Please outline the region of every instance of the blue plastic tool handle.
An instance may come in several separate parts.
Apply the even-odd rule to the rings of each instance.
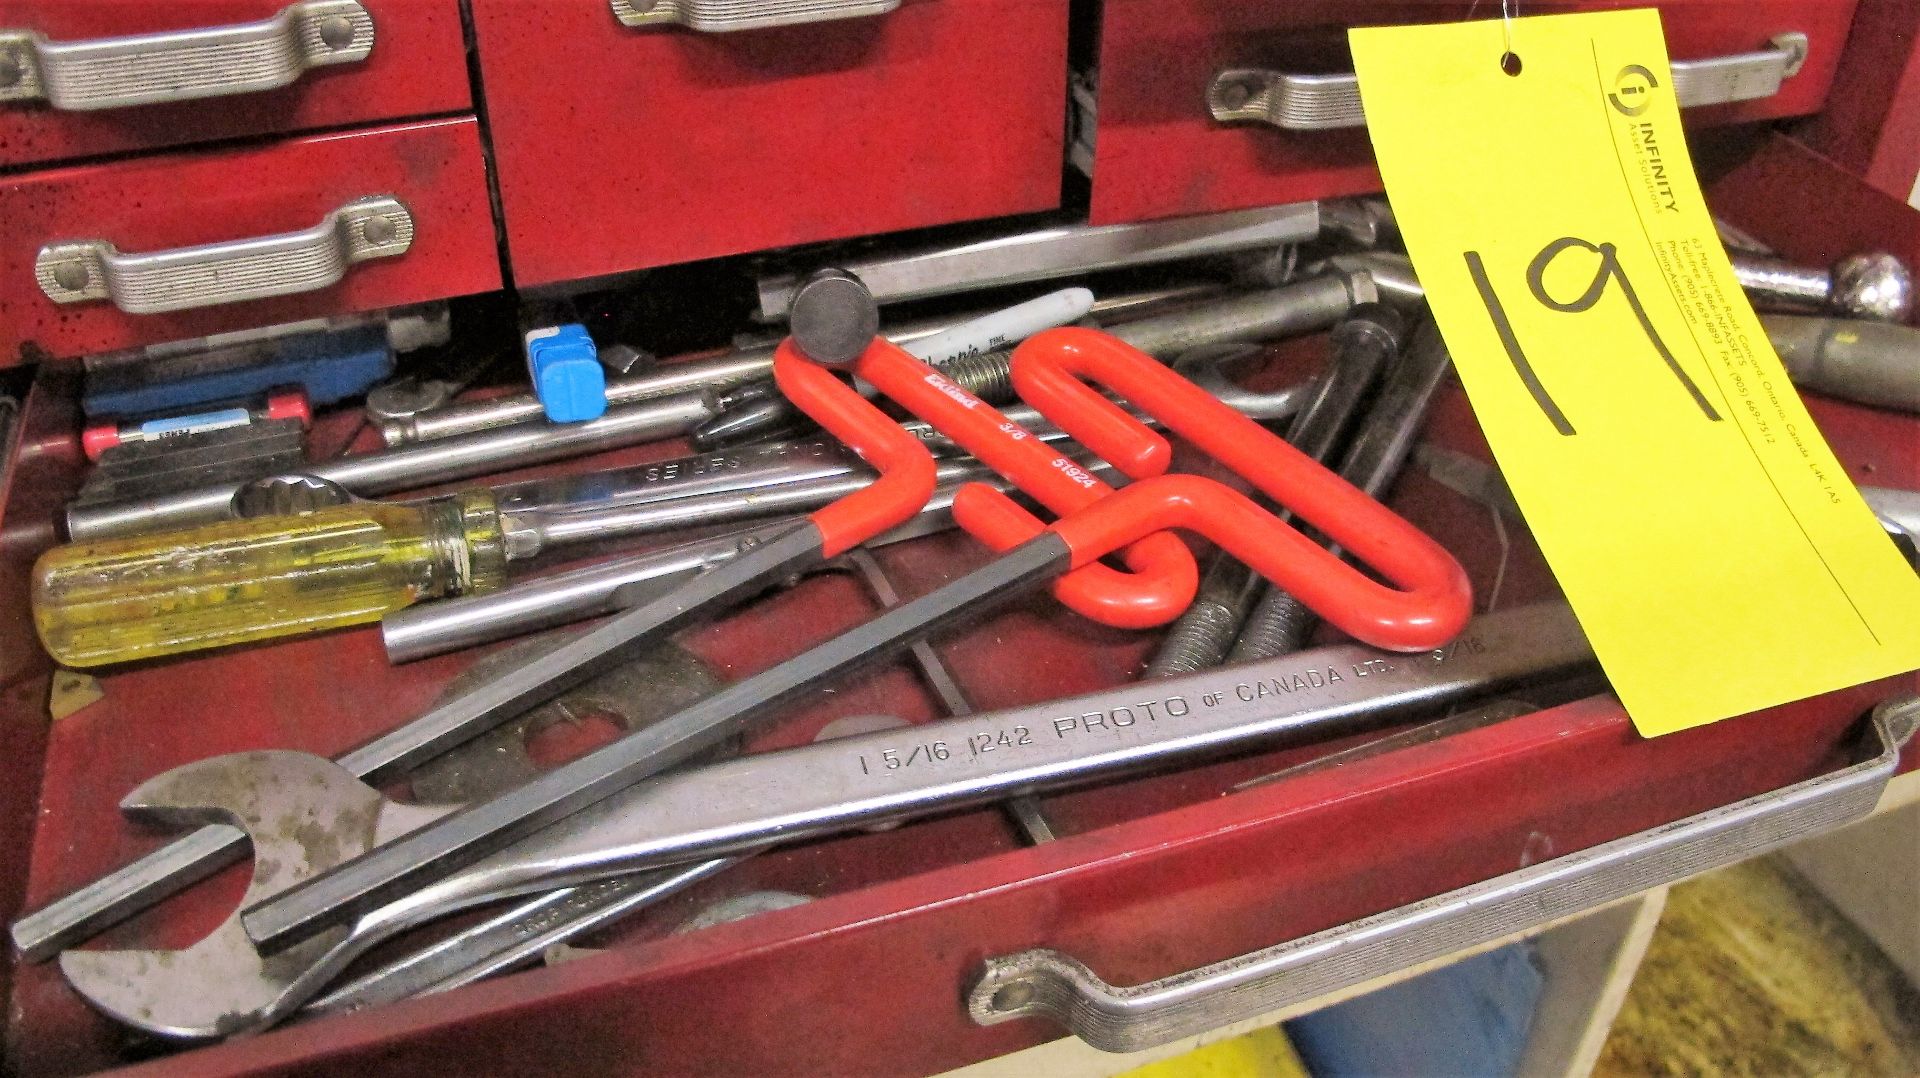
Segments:
[[[554,422],[575,422],[599,418],[606,410],[605,372],[598,359],[597,348],[583,325],[564,324],[530,331],[525,336],[527,362],[531,383],[548,419]]]

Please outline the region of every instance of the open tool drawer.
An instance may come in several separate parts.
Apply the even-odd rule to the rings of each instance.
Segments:
[[[1651,742],[1637,737],[1612,699],[1540,687],[1551,707],[1439,741],[1231,793],[1240,782],[1328,752],[1326,745],[1265,751],[1043,799],[1060,838],[1024,848],[998,810],[958,812],[887,831],[809,842],[757,857],[640,913],[590,944],[605,953],[359,1014],[319,1020],[148,1063],[170,1073],[931,1073],[1062,1036],[1051,1019],[975,1022],[1071,999],[1041,968],[987,964],[1038,947],[1072,956],[1109,985],[1135,985],[1255,952],[1487,881],[1503,879],[1518,902],[1463,905],[1436,936],[1402,924],[1401,944],[1286,957],[1284,981],[1328,991],[1419,959],[1420,949],[1498,933],[1834,825],[1870,806],[1894,759],[1862,747],[1864,714],[1911,678],[1854,688]],[[50,725],[45,711],[50,675],[26,628],[24,572],[80,470],[70,378],[44,369],[22,415],[0,523],[0,735],[18,777],[0,788],[6,879],[26,883],[6,904],[37,907],[152,845],[119,818],[114,802],[145,777],[204,755],[268,746],[337,752],[419,711],[471,655],[389,668],[371,629],[114,671],[102,677],[103,699]],[[1731,148],[1715,206],[1792,257],[1819,264],[1866,245],[1920,257],[1920,215],[1764,134]],[[1133,677],[1155,636],[1098,629],[1041,598],[1005,611],[939,646],[976,709],[1009,707],[1117,685]],[[817,576],[683,640],[727,677],[754,671],[871,616],[872,607],[845,576]],[[48,965],[13,970],[8,1057],[22,1074],[76,1074],[157,1054],[89,1011]],[[1506,609],[1552,593],[1551,579],[1525,534],[1414,470],[1395,489],[1390,502],[1461,556],[1481,597]],[[1890,413],[1814,399],[1813,414],[1856,480],[1920,490],[1920,425]],[[882,712],[925,721],[936,706],[905,667],[890,665],[799,707],[753,748],[800,744],[834,717]],[[232,870],[105,936],[105,946],[182,946],[231,910],[244,881]],[[1181,1031],[1181,1019],[1223,1024],[1237,1015],[1204,1007],[1129,1019],[1137,1006],[1090,994],[1078,1012],[1086,1037],[1119,1048]],[[877,554],[903,595],[921,594],[985,560],[968,540],[950,535],[897,545]],[[714,901],[756,891],[786,891],[812,900],[699,932],[675,931]],[[1426,439],[1484,457],[1486,448],[1456,391],[1436,409]],[[1279,349],[1263,376],[1281,382],[1317,360],[1319,340]],[[1586,865],[1568,886],[1540,890],[1539,876],[1510,876],[1532,864]],[[1272,987],[1240,994],[1250,1004],[1275,1005]],[[670,456],[678,446],[658,445],[628,455]]]

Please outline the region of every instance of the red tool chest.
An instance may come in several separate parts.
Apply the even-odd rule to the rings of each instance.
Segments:
[[[475,0],[472,6],[511,260],[519,284],[537,285],[802,243],[1044,210],[1059,205],[1067,7],[1057,0],[913,0],[883,15],[733,33],[705,33],[676,24],[630,27],[616,19],[606,0]]]
[[[995,809],[959,812],[891,830],[806,842],[749,861],[586,942],[607,952],[447,993],[153,1060],[147,1069],[171,1073],[931,1073],[1062,1036],[1041,1018],[982,1028],[968,1017],[967,993],[988,958],[1045,946],[1067,952],[1116,985],[1138,983],[1290,940],[1831,772],[1846,764],[1868,707],[1916,681],[1908,676],[1649,741],[1638,737],[1610,696],[1588,696],[1459,736],[1235,793],[1236,783],[1327,752],[1329,745],[1267,751],[1045,798],[1061,839],[1027,848]],[[115,802],[141,779],[203,755],[269,746],[335,753],[418,712],[474,654],[390,667],[371,628],[105,672],[102,700],[55,722],[46,713],[52,672],[28,629],[25,576],[82,472],[72,365],[42,363],[15,430],[19,446],[0,482],[0,737],[16,779],[0,786],[0,911],[36,908],[156,844],[120,818]],[[680,112],[659,156],[699,172],[706,201],[651,229],[601,216],[593,243],[557,240],[594,212],[544,209],[525,186],[516,223],[514,169],[531,184],[537,156],[514,165],[513,128],[564,113],[560,96],[662,74],[646,63],[555,82],[518,107],[490,64],[532,62],[541,21],[589,28],[601,43],[643,44],[666,74],[691,79],[689,54],[740,49],[715,69],[745,82],[756,31],[721,42],[620,26],[606,7],[473,2],[509,254],[520,282],[553,281],[720,253],[1044,207],[1059,196],[1059,111],[1008,137],[1026,150],[981,173],[933,148],[805,222],[803,204],[735,212],[748,187],[714,170],[734,152],[767,152],[767,167],[826,148],[816,141],[746,142]],[[354,266],[332,291],[244,304],[166,330],[376,306],[497,285],[474,120],[457,118],[270,141],[236,151],[333,184],[371,175],[396,185],[433,177],[410,207],[422,223],[414,251]],[[1920,215],[1781,134],[1746,127],[1706,141],[1700,153],[1716,211],[1798,260],[1819,265],[1869,246],[1920,259]],[[939,644],[972,704],[984,710],[1099,689],[1133,679],[1156,635],[1099,628],[1040,596]],[[836,110],[877,106],[851,61],[879,57],[911,67],[950,35],[1020,26],[1017,68],[1064,41],[1063,4],[911,0],[889,16],[840,24],[795,86],[818,85]],[[24,1075],[72,1074],[137,1062],[157,1053],[86,1008],[49,964],[11,968],[7,1058]],[[866,619],[873,606],[844,575],[820,575],[683,639],[727,677],[751,673]],[[1411,469],[1389,502],[1450,547],[1503,609],[1553,592],[1550,577],[1523,529],[1489,514]],[[1920,490],[1920,425],[1891,413],[1810,397],[1813,414],[1855,481]],[[884,713],[924,722],[937,707],[906,667],[890,664],[786,716],[754,749],[800,744],[837,716]],[[182,946],[228,913],[246,883],[236,868],[107,933],[96,946]],[[932,590],[988,556],[964,537],[942,535],[877,553],[906,598]],[[229,192],[254,232],[305,228],[333,208],[325,197],[294,204],[265,165],[259,191]],[[129,344],[142,334],[99,305],[93,322],[0,312],[17,337]],[[756,889],[801,893],[811,902],[697,933],[675,932],[695,909]],[[226,149],[48,170],[46,177],[147,176],[161,190],[171,168],[219,168]],[[551,192],[607,180],[612,161],[650,155],[645,122],[632,137],[556,164]],[[1188,120],[1165,118],[1163,152],[1202,191],[1206,170],[1234,165],[1234,151],[1181,142]],[[1437,408],[1425,438],[1485,457],[1470,411],[1455,390]],[[1332,194],[1333,189],[1168,208],[1143,178],[1113,219]],[[1825,75],[1767,102],[1728,107],[1746,118],[1818,109]],[[1279,348],[1261,378],[1281,385],[1318,362],[1323,340]],[[1668,20],[1675,55],[1705,55],[1727,39],[1683,39],[1682,17],[1732,5],[1676,3]],[[1801,0],[1811,41],[1845,34],[1847,5]],[[224,232],[138,231],[128,216],[124,251],[211,241]],[[1286,172],[1369,189],[1370,165],[1287,163]],[[1220,26],[1217,9],[1168,12],[1162,26],[1173,35]],[[613,182],[640,220],[656,212],[649,185]],[[980,105],[972,140],[1023,122]],[[941,125],[922,116],[893,134],[931,148]],[[20,256],[0,250],[0,304],[12,297]],[[1109,32],[1148,6],[1107,0]],[[1193,47],[1167,44],[1160,66],[1187,70]],[[604,461],[675,456],[683,446],[661,443]],[[443,179],[454,219],[428,233]],[[1849,61],[1812,51],[1798,79]],[[487,52],[511,21],[521,35],[496,58]],[[827,157],[792,164],[826,185]],[[702,85],[679,87],[675,108],[695,109]],[[1027,170],[1050,144],[1045,184]],[[1049,59],[1064,101],[1064,52]],[[1421,19],[1465,14],[1418,4]],[[1041,76],[1009,76],[1037,95]],[[374,193],[340,185],[328,197]]]
[[[1461,0],[1348,3],[1338,0],[1268,5],[1221,5],[1199,0],[1108,0],[1102,11],[1098,60],[1083,72],[1081,142],[1090,143],[1093,191],[1090,215],[1095,224],[1191,214],[1371,192],[1381,184],[1363,126],[1325,127],[1337,93],[1328,84],[1301,85],[1280,126],[1263,121],[1217,119],[1209,106],[1240,103],[1248,93],[1247,81],[1220,78],[1226,72],[1321,76],[1352,72],[1344,31],[1349,26],[1448,21],[1499,12]],[[1694,109],[1687,118],[1695,127],[1818,112],[1847,41],[1854,0],[1669,0],[1659,3],[1671,58],[1680,62],[1766,51],[1780,35],[1804,34],[1805,54],[1774,93],[1751,100]],[[1653,5],[1627,0],[1572,0],[1527,5],[1526,14]]]
[[[0,168],[466,111],[471,107],[458,0],[199,0],[186,4],[156,4],[135,0],[5,0],[0,3]],[[185,99],[124,106],[110,103],[164,90]],[[121,52],[111,60],[99,55],[117,44]]]
[[[358,129],[207,152],[171,154],[52,168],[0,180],[0,357],[73,356],[323,315],[359,311],[498,289],[500,282],[478,124],[469,117]],[[315,257],[330,257],[360,248],[365,260],[349,255],[336,276],[293,280],[291,294],[236,302],[222,297],[223,281],[255,274],[246,241],[315,229],[374,198],[385,208],[373,220],[319,230],[278,262],[291,277]],[[105,288],[108,261],[195,246],[208,253],[197,274],[171,268],[129,273],[121,284]],[[102,244],[117,252],[55,265],[50,250]],[[70,269],[106,295],[78,299],[60,275]],[[149,313],[139,305],[171,295],[186,307]]]

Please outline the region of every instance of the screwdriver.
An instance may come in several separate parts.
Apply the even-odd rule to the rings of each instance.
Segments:
[[[871,474],[854,451],[835,441],[772,443],[730,454],[483,488],[408,502],[353,501],[304,513],[228,521],[169,532],[54,547],[41,556],[32,573],[31,602],[36,628],[49,655],[70,668],[104,665],[369,623],[417,602],[494,590],[505,584],[508,564],[556,549],[669,530],[776,516],[813,510],[869,482]],[[943,483],[977,478],[978,462],[959,457],[939,462],[935,477]],[[678,476],[671,491],[649,489],[660,470],[712,463],[710,473]]]

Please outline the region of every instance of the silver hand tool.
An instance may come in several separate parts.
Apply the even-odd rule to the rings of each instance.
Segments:
[[[537,960],[547,948],[597,930],[715,874],[741,858],[735,856],[612,878],[542,895],[361,976],[307,1005],[305,1010],[317,1013],[359,1009],[383,1002],[450,989]],[[974,711],[952,674],[927,642],[921,641],[908,650],[910,658],[948,717],[970,716]],[[855,549],[840,560],[858,575],[882,607],[896,607],[901,600],[879,562],[865,549]],[[1008,813],[1029,842],[1036,844],[1052,840],[1055,833],[1035,798],[1019,796],[1007,802]],[[442,763],[454,757],[493,757],[474,742],[441,759]],[[836,721],[821,731],[822,738],[860,732]],[[422,791],[417,774],[413,791],[434,801],[441,790]],[[884,722],[894,728],[911,725],[894,719]]]
[[[1523,524],[1524,516],[1502,474],[1493,465],[1454,450],[1424,443],[1415,452],[1415,458],[1434,480],[1454,491]],[[1920,492],[1872,486],[1858,486],[1858,490],[1879,522],[1910,564],[1920,571]]]
[[[255,480],[242,485],[233,497],[230,514],[237,519],[295,515],[314,512],[319,509],[352,503],[357,497],[336,483],[300,473],[291,473]]]
[[[661,777],[621,792],[473,865],[283,954],[264,961],[238,931],[237,913],[196,951],[66,952],[61,963],[75,987],[106,1012],[139,1027],[206,1037],[271,1023],[291,1012],[373,943],[442,915],[512,895],[582,883],[672,863],[711,858],[879,822],[904,819],[1265,744],[1302,743],[1367,729],[1527,681],[1591,668],[1592,653],[1565,604],[1550,603],[1484,616],[1441,652],[1404,656],[1352,644],[1051,702],[745,757]],[[393,805],[322,759],[296,753],[248,753],[191,763],[153,780],[126,800],[130,812],[196,820],[219,814],[250,830],[258,859],[287,864],[269,883],[302,879],[365,846],[369,832],[391,833],[437,814],[438,809]],[[206,977],[222,977],[220,1014],[197,1004]]]
[[[1896,256],[1883,252],[1861,253],[1844,258],[1829,269],[1802,266],[1772,257],[1745,252],[1728,251],[1735,275],[1756,307],[1776,310],[1821,312],[1858,320],[1897,323],[1906,321],[1914,309],[1914,286],[1911,270]]]
[[[1788,262],[1772,255],[1729,245],[1727,254],[1736,278],[1756,308],[1782,311],[1819,312],[1850,319],[1895,323],[1905,322],[1914,311],[1915,293],[1912,271],[1901,258],[1886,252],[1866,252],[1847,256],[1829,268],[1810,267]],[[1372,247],[1399,235],[1389,204],[1369,199],[1363,208],[1342,215],[1356,221],[1361,246]],[[1370,253],[1335,255],[1309,270],[1330,265],[1361,266],[1391,266],[1397,257],[1389,255],[1384,262],[1369,258]],[[1385,274],[1400,278],[1397,284],[1418,288],[1407,262],[1405,277],[1387,268]],[[1732,227],[1716,220],[1724,238]],[[1390,289],[1399,296],[1408,295],[1403,286]],[[1375,243],[1363,242],[1370,235]]]
[[[1859,286],[1860,295],[1884,297],[1896,293],[1903,298],[1878,308],[1864,299],[1848,304],[1833,304],[1845,317],[1819,317],[1765,313],[1759,319],[1792,381],[1805,388],[1857,403],[1920,413],[1920,329],[1883,323],[1903,321],[1911,312],[1911,283],[1905,267],[1891,256],[1857,256],[1841,263],[1882,266],[1886,272],[1872,278],[1877,284]],[[1407,257],[1386,251],[1335,255],[1308,267],[1309,272],[1337,271],[1368,275],[1383,299],[1405,310],[1424,306],[1424,293]],[[1762,275],[1753,255],[1729,251],[1730,258],[1755,308],[1807,309],[1808,305],[1781,299],[1787,292],[1764,284],[1773,278],[1825,278],[1825,273],[1771,262],[1770,276]]]
[[[1321,231],[1320,205],[1312,202],[1132,224],[1097,226],[1072,224],[903,255],[880,256],[844,264],[866,285],[880,304],[1088,274],[1094,272],[1276,247],[1316,237]],[[771,322],[785,318],[801,279],[790,274],[760,280],[758,318]]]
[[[530,424],[502,428],[425,444],[343,457],[306,466],[301,471],[334,482],[360,496],[387,494],[494,472],[509,467],[522,467],[644,443],[685,429],[712,413],[711,394],[691,393],[610,410],[599,419],[573,424]],[[68,538],[78,542],[141,534],[229,519],[231,502],[243,480],[152,497],[140,497],[70,506],[66,514]]]

